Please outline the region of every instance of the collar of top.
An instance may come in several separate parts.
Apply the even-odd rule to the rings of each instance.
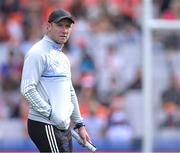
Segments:
[[[57,43],[50,38],[46,35],[45,35],[43,39],[47,41],[52,45],[53,49],[58,50],[56,51],[61,51],[63,46],[63,45]]]

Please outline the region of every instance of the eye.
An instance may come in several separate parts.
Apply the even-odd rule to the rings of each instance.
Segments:
[[[71,26],[71,24],[64,24],[58,23],[60,24],[55,24],[59,27],[70,28]]]
[[[57,27],[63,27],[64,25],[60,23],[55,25],[59,26]]]
[[[66,28],[70,28],[71,26],[71,24],[69,24],[65,25]]]

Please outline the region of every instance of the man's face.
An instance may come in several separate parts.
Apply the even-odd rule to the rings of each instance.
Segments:
[[[70,35],[72,27],[72,22],[68,19],[64,19],[62,20],[57,23],[48,23],[48,36],[57,43],[62,44],[66,43]]]

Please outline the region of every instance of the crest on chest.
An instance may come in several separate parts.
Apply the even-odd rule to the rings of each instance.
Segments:
[[[49,55],[48,56],[49,69],[52,71],[55,71],[57,73],[66,73],[70,72],[70,64],[68,59],[64,54],[64,53],[56,51],[51,51]]]

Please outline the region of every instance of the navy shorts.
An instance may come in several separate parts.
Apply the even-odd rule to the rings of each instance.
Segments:
[[[49,124],[44,123],[28,119],[28,132],[31,139],[37,147],[38,148],[40,152],[50,152],[54,153],[67,152],[72,152],[72,139],[70,127],[68,130],[60,130],[54,126]]]

